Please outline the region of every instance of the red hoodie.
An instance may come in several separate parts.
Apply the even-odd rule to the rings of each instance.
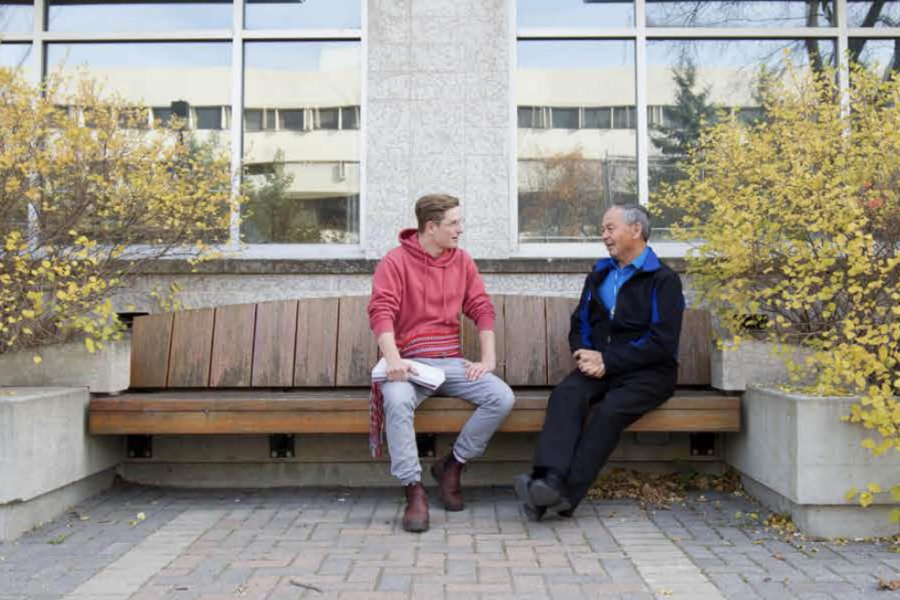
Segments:
[[[435,259],[423,249],[419,243],[416,229],[405,229],[399,233],[400,247],[391,250],[376,267],[368,310],[371,328],[377,337],[386,332],[394,332],[398,345],[415,334],[457,333],[460,328],[459,309],[477,324],[478,330],[493,330],[495,315],[493,306],[472,257],[463,250],[456,248],[445,251]]]

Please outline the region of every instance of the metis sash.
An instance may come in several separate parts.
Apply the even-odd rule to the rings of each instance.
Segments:
[[[401,358],[409,359],[424,358],[458,358],[462,356],[460,342],[460,333],[458,331],[451,333],[425,333],[413,336],[397,343]],[[372,456],[380,459],[383,455],[384,425],[385,421],[383,396],[381,390],[382,383],[372,382],[370,390],[370,420],[369,443]]]

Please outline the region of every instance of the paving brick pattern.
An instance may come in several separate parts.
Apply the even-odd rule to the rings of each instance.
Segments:
[[[432,503],[432,530],[420,535],[405,534],[397,525],[402,507],[400,490],[283,489],[243,491],[161,489],[123,485],[79,505],[67,515],[0,547],[0,600],[100,600],[327,599],[550,599],[613,598],[647,600],[654,598],[729,599],[900,599],[900,592],[878,591],[879,579],[900,579],[900,554],[892,553],[888,545],[871,542],[812,542],[763,528],[764,511],[750,499],[729,494],[692,494],[685,503],[666,510],[644,510],[634,501],[604,501],[582,505],[573,519],[549,518],[540,523],[526,522],[509,488],[467,489],[468,510],[449,514]]]

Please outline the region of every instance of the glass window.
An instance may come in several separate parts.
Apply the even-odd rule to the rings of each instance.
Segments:
[[[609,107],[593,107],[584,109],[584,122],[583,127],[589,129],[610,129],[612,122],[612,109]]]
[[[518,41],[517,101],[519,126],[517,143],[518,171],[519,239],[522,243],[599,242],[602,214],[613,202],[636,201],[636,130],[609,130],[612,109],[635,109],[634,42],[581,40],[563,41]],[[541,115],[550,112],[553,128],[539,128]],[[584,109],[584,128],[578,129],[579,110]]]
[[[318,129],[331,129],[335,130],[339,128],[339,109],[335,108],[323,108],[318,110]]]
[[[28,0],[17,2],[0,2],[0,33],[31,33],[33,30],[33,2]]]
[[[359,129],[359,107],[343,107],[341,110],[341,129]]]
[[[850,56],[862,64],[880,73],[883,79],[887,79],[893,74],[900,76],[900,37],[892,39],[873,39],[851,38],[848,45]]]
[[[636,129],[635,107],[613,107],[613,129]]]
[[[359,151],[358,111],[361,98],[360,47],[358,42],[260,42],[245,43],[245,92],[247,106],[267,106],[264,127],[269,131],[259,134],[245,124],[246,181],[250,197],[242,223],[242,235],[248,243],[359,243]],[[277,112],[277,130],[272,131],[271,125]]]
[[[48,8],[48,30],[60,32],[108,32],[113,28],[116,32],[177,31],[208,29],[231,29],[233,17],[232,2],[228,0],[208,0],[196,2],[169,2],[147,1],[125,2],[86,2],[82,0],[50,0]]]
[[[215,107],[198,107],[194,108],[194,128],[204,130],[218,130],[223,129],[222,110],[223,107],[213,106]]]
[[[21,68],[26,68],[28,64],[32,46],[29,44],[0,43],[0,67],[5,67],[14,69]]]
[[[648,104],[666,106],[662,125],[650,127],[649,164],[651,203],[653,194],[664,183],[675,183],[681,176],[679,165],[698,139],[703,123],[714,122],[720,110],[737,113],[739,118],[753,121],[764,118],[757,99],[761,83],[760,75],[764,69],[769,75],[778,76],[785,72],[785,55],[801,68],[820,68],[824,65],[831,65],[835,55],[835,43],[829,40],[752,40],[672,40],[648,42]],[[677,215],[668,214],[658,217],[654,235],[657,239],[668,237],[668,226]]]
[[[231,105],[231,44],[226,42],[170,42],[172,43],[80,43],[76,44],[50,43],[47,47],[47,64],[50,71],[62,70],[64,75],[73,76],[83,67],[109,91],[117,93],[128,101],[151,107],[152,118],[165,124],[171,116],[178,115],[189,125],[193,117],[195,129],[222,130],[221,107]],[[215,134],[217,142],[225,148],[230,146],[227,131],[197,131],[202,140]]]
[[[245,11],[245,25],[247,29],[282,29],[286,28],[297,29],[323,28],[336,29],[357,29],[361,27],[361,0],[306,0],[302,2],[286,2],[282,0],[247,0]]]
[[[579,129],[578,108],[569,108],[555,107],[551,109],[551,117],[552,127],[556,129]]]
[[[633,1],[602,0],[558,0],[551,2],[544,0],[517,0],[517,24],[519,28],[608,27],[626,27],[634,25],[634,12]]]
[[[304,127],[304,114],[302,109],[280,109],[278,112],[279,117],[278,122],[278,129],[290,131],[302,131]]]
[[[800,0],[762,0],[720,1],[699,0],[695,1],[648,0],[646,6],[647,24],[651,27],[767,27],[827,27],[836,25],[834,0],[827,0],[812,2]]]
[[[900,1],[896,0],[880,1],[861,1],[851,0],[847,2],[848,22],[849,27],[900,27]]]
[[[245,117],[244,126],[245,131],[252,132],[263,131],[263,115],[264,113],[262,109],[245,109],[244,113]]]

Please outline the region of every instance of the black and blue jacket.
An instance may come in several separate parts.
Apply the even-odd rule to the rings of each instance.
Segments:
[[[619,288],[613,319],[603,302],[598,291],[614,264],[611,258],[600,259],[586,279],[579,303],[571,317],[569,344],[572,352],[584,348],[601,352],[607,374],[613,376],[644,369],[670,371],[673,376],[677,368],[678,346],[685,304],[680,277],[660,261],[650,248],[643,266]]]

